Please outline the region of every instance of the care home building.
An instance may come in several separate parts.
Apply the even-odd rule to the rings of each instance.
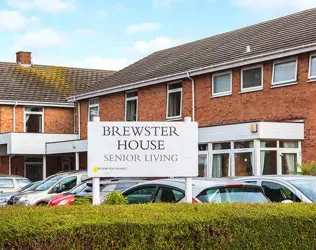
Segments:
[[[106,78],[78,94],[68,98],[69,102],[76,101],[80,116],[80,140],[63,142],[47,143],[47,154],[61,154],[77,153],[86,163],[87,139],[87,123],[97,116],[103,121],[180,121],[189,116],[199,123],[199,175],[212,177],[295,173],[301,170],[295,164],[316,159],[316,8],[204,39],[154,53]]]
[[[113,73],[112,71],[96,70],[51,66],[37,65],[31,64],[31,52],[18,52],[16,55],[17,63],[0,62],[0,173],[22,175],[34,180],[39,180],[59,171],[80,168],[76,165],[75,154],[51,155],[46,155],[46,143],[51,142],[71,140],[79,139],[76,112],[76,106],[72,103],[67,102],[66,97],[80,92]],[[78,158],[77,165],[79,165]]]
[[[28,175],[27,171],[34,168],[36,162],[41,160],[42,172],[46,171],[46,175],[65,168],[59,161],[53,168],[49,164],[49,160],[61,161],[62,157],[70,157],[75,163],[76,169],[87,169],[87,125],[95,116],[99,116],[101,121],[181,121],[188,116],[199,123],[199,175],[212,177],[295,173],[301,170],[295,164],[316,159],[316,8],[302,12],[193,42],[154,53],[123,69],[107,76],[108,72],[91,71],[90,79],[86,70],[76,75],[78,85],[64,80],[65,73],[56,84],[54,72],[52,78],[43,77],[41,91],[34,91],[29,83],[21,86],[18,93],[14,94],[8,82],[7,91],[2,89],[1,94],[10,96],[10,105],[3,106],[12,117],[4,122],[8,128],[0,136],[2,148],[3,161],[9,162],[23,174]],[[42,113],[44,133],[27,133],[28,111],[34,116]],[[34,136],[42,136],[45,146],[37,150],[27,151],[37,140]],[[31,95],[33,111],[20,101],[31,101],[17,98]],[[11,70],[32,70],[12,63]],[[38,102],[58,103],[63,106],[46,106]],[[28,155],[33,155],[35,151],[39,154],[37,159],[27,159]],[[24,73],[24,79],[34,79],[37,77]],[[49,109],[55,114],[49,121]],[[66,82],[70,86],[68,91],[64,91]],[[55,79],[48,83],[46,78]],[[73,86],[82,85],[74,90]],[[64,102],[68,95],[68,103]],[[18,100],[17,106],[13,100]]]

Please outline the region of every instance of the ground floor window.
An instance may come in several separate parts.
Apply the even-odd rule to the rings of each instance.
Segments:
[[[263,140],[254,140],[252,141],[238,141],[220,142],[204,144],[199,145],[199,176],[216,177],[239,176],[265,175],[278,174],[296,174],[301,171],[297,168],[297,163],[301,163],[301,141]],[[204,158],[201,158],[202,153]]]

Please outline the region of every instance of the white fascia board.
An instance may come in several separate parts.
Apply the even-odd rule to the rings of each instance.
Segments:
[[[72,103],[62,103],[44,102],[38,102],[24,101],[6,100],[0,100],[0,105],[12,105],[29,106],[34,106],[51,107],[58,107],[73,108],[74,106],[74,104]]]
[[[46,153],[47,155],[52,154],[61,154],[68,153],[83,152],[87,152],[88,146],[88,141],[86,140],[72,140],[68,141],[63,141],[50,143],[46,143]]]
[[[150,79],[142,81],[119,86],[85,93],[73,96],[66,99],[70,102],[74,100],[81,100],[109,94],[124,91],[130,90],[150,85],[172,81],[187,78],[188,73],[193,76],[225,70],[230,69],[237,67],[241,67],[252,64],[261,63],[265,61],[274,60],[303,53],[314,51],[316,50],[316,43],[311,43],[313,44],[309,44],[291,48],[276,51],[239,59],[219,64],[191,70],[161,77],[157,78]]]

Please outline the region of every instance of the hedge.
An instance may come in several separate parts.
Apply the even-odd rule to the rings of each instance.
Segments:
[[[88,206],[56,207],[8,207],[0,208],[0,249],[136,249],[279,249],[316,249],[316,206],[312,204],[266,204],[262,205],[232,204],[150,204],[150,205]]]

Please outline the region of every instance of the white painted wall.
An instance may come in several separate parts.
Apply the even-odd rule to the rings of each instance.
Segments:
[[[71,140],[73,141],[68,141],[53,143],[47,143],[46,146],[46,153],[49,154],[57,154],[68,153],[83,152],[87,152],[88,145],[88,141],[86,140]]]

